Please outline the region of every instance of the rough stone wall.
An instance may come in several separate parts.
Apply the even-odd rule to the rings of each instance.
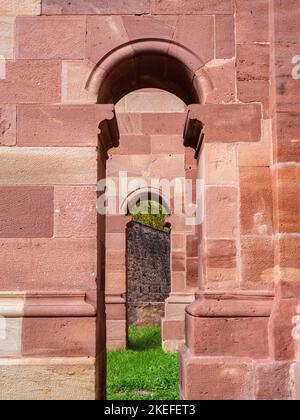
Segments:
[[[128,317],[129,325],[140,326],[160,326],[165,310],[165,300],[170,296],[171,288],[170,253],[171,253],[170,234],[136,223],[133,223],[127,227],[127,293]]]

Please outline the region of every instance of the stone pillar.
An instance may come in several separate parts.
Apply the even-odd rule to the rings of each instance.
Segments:
[[[51,105],[27,104],[17,106],[17,125],[14,145],[0,148],[1,241],[0,308],[0,356],[1,374],[3,378],[0,394],[1,399],[93,399],[103,397],[105,392],[105,356],[105,332],[103,298],[104,285],[103,264],[104,241],[101,237],[101,220],[97,223],[96,203],[97,199],[96,187],[104,156],[97,153],[113,134],[114,118],[112,105]],[[99,123],[101,132],[98,139]]]

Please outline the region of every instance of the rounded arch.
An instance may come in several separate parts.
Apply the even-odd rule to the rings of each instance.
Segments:
[[[170,202],[169,198],[163,196],[161,190],[155,188],[149,187],[139,188],[129,194],[125,199],[122,204],[121,208],[123,214],[130,215],[130,209],[134,208],[138,201],[149,201],[147,200],[155,201],[163,206],[166,211],[166,216],[169,216],[171,213]]]
[[[155,88],[165,90],[178,96],[186,105],[204,103],[207,95],[213,88],[212,82],[204,67],[204,62],[192,51],[186,47],[171,40],[155,39],[140,39],[119,46],[100,59],[93,71],[89,79],[86,87],[89,92],[95,96],[95,102],[103,104],[108,103],[116,104],[120,99],[133,91],[146,88]]]

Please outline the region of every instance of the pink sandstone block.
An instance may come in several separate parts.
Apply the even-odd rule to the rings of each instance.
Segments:
[[[151,145],[150,136],[146,135],[145,136],[141,135],[122,135],[120,139],[120,145],[118,148],[112,149],[108,152],[112,155],[146,155],[150,154],[151,149]]]
[[[220,65],[212,66],[206,69],[207,72],[213,84],[214,89],[208,93],[206,103],[210,104],[214,104],[227,103],[234,102],[236,97],[236,68],[235,61],[231,61],[220,64]]]
[[[270,19],[270,6],[268,0],[255,0],[250,2],[246,2],[242,0],[236,0],[236,18],[237,40],[238,44],[246,43],[247,44],[258,42],[266,42],[270,41],[270,33],[271,33],[269,25]]]
[[[261,102],[264,106],[264,112],[267,116],[270,102],[270,87],[269,83],[270,75],[270,58],[271,50],[269,44],[245,44],[237,46],[237,91],[239,100],[246,103],[255,102]]]
[[[223,142],[227,143],[242,142],[256,142],[261,140],[261,106],[258,104],[211,104],[206,105],[192,105],[189,107],[190,111],[190,119],[197,118],[205,125],[205,142]]]
[[[242,237],[241,246],[242,276],[242,287],[248,289],[273,289],[275,280],[274,273],[275,260],[274,253],[274,242],[272,237],[248,236],[250,237]]]
[[[280,293],[283,298],[300,298],[300,265],[299,261],[300,249],[300,237],[298,233],[297,235],[291,234],[285,234],[281,235],[279,244],[280,248],[279,260],[281,269],[280,272],[281,279],[280,286]]]
[[[87,2],[84,0],[42,0],[42,13],[48,15],[55,14],[90,14],[94,15],[101,14],[107,15],[116,14],[145,14],[150,12],[150,0],[132,0],[129,2],[126,0],[115,0],[112,2],[109,0],[90,0]]]
[[[233,16],[215,16],[216,34],[216,59],[227,59],[231,58],[235,56],[235,27],[234,20]]]
[[[19,59],[85,59],[85,46],[86,20],[85,16],[55,17],[41,16],[43,17],[17,17],[16,24],[16,58]]]
[[[207,238],[214,239],[226,239],[230,238],[234,239],[237,235],[238,223],[238,216],[237,211],[238,207],[238,190],[234,187],[207,187],[206,192],[206,230]]]
[[[45,238],[53,236],[54,200],[54,193],[52,187],[0,187],[0,238]]]
[[[54,236],[62,238],[74,237],[79,238],[90,238],[97,237],[97,218],[96,205],[97,195],[95,187],[63,187],[56,186],[54,190],[54,207],[55,211],[54,220]]]
[[[187,343],[188,347],[193,355],[198,356],[222,356],[237,357],[264,358],[268,356],[268,318],[199,318],[188,316]]]
[[[220,13],[225,14],[234,12],[234,5],[232,0],[205,0],[201,1],[197,0],[154,0],[154,7],[155,13],[160,14],[209,14]]]
[[[87,58],[94,63],[98,63],[102,59],[111,51],[120,46],[129,42],[129,38],[124,26],[123,21],[121,16],[89,16],[87,19]]]
[[[183,139],[182,135],[152,135],[151,138],[151,153],[154,154],[163,154],[167,153],[178,154],[184,153],[185,151],[183,143]]]
[[[237,285],[237,248],[236,241],[224,240],[208,240],[206,243],[206,253],[204,262],[206,271],[206,279],[208,287],[214,289],[231,288]]]
[[[14,104],[17,103],[56,103],[60,102],[61,92],[61,63],[57,61],[27,60],[20,60],[15,62],[9,61],[6,64],[6,79],[0,80],[0,103]]]
[[[40,290],[60,290],[65,291],[70,290],[94,290],[96,287],[97,259],[97,247],[96,240],[92,239],[2,239],[0,242],[1,250],[0,273],[0,290],[25,290],[29,291]]]
[[[300,112],[294,113],[278,113],[277,118],[277,124],[278,132],[277,130],[278,146],[278,162],[300,162],[300,137],[299,133],[300,127]]]
[[[214,400],[218,401],[223,400],[235,401],[240,400],[254,400],[254,378],[252,366],[252,360],[243,358],[239,359],[235,358],[213,357],[194,357],[187,351],[181,354],[182,377],[181,392],[183,400]]]
[[[207,63],[214,58],[214,20],[213,16],[180,16],[177,23],[173,40],[187,47],[200,58],[203,63]]]
[[[276,42],[284,44],[289,42],[293,43],[300,42],[299,25],[299,19],[300,5],[298,0],[286,0],[284,3],[277,0],[275,3],[275,16]],[[290,13],[292,9],[293,13]]]
[[[153,34],[155,34],[155,38],[171,40],[175,31],[178,20],[177,16],[152,16],[123,16],[122,18],[124,27],[127,33],[130,40],[153,38]]]
[[[292,379],[291,374],[291,367],[292,367],[290,362],[267,362],[265,363],[260,363],[255,366],[255,400],[284,400],[293,400],[293,396],[291,383]]]
[[[13,105],[2,105],[0,108],[0,146],[14,146],[16,143],[16,107]]]
[[[240,169],[241,210],[241,230],[243,235],[251,234],[254,235],[270,235],[274,232],[273,223],[273,204],[272,187],[271,170],[267,167],[244,167]]]
[[[199,276],[199,263],[198,258],[187,258],[186,261],[187,271],[186,278],[187,276],[186,281],[187,287],[194,288],[198,288],[196,287],[200,285]]]
[[[141,116],[142,120],[142,130],[143,134],[158,135],[183,135],[186,117],[186,113],[172,113],[168,114],[144,114]]]
[[[22,353],[23,357],[95,357],[96,353],[96,318],[23,318],[22,345]]]
[[[279,228],[281,233],[300,233],[300,169],[294,164],[289,164],[291,165],[283,166],[278,168],[279,197]]]
[[[60,106],[56,105],[23,105],[17,107],[17,114],[18,118],[17,127],[17,133],[18,137],[17,142],[19,146],[39,147],[42,146],[51,147],[86,146],[97,146],[98,142],[99,125],[103,120],[112,118],[112,111],[110,105],[64,105]]]
[[[170,320],[164,319],[162,323],[162,336],[164,340],[181,340],[184,338],[185,334],[185,322],[180,320]]]
[[[182,252],[177,252],[173,251],[172,256],[172,271],[175,272],[185,272],[186,268],[186,263],[185,254]]]

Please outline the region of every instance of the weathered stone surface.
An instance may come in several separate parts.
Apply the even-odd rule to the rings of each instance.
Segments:
[[[189,348],[193,355],[198,356],[218,356],[260,358],[262,359],[268,356],[268,318],[198,318],[188,316],[188,327],[187,343]],[[192,341],[189,337],[193,337]]]
[[[85,59],[85,53],[86,18],[83,16],[73,17],[50,17],[18,17],[16,21],[16,57],[19,59],[43,59],[47,60],[52,59]]]
[[[208,185],[236,185],[237,181],[237,164],[236,149],[234,145],[217,143],[215,144],[205,144],[204,150],[205,172],[205,183]]]
[[[172,94],[165,92],[153,92],[143,91],[141,92],[134,92],[128,95],[124,99],[125,103],[124,112],[133,113],[139,113],[137,112],[146,113],[181,113],[185,112],[185,105],[179,98]]]
[[[275,262],[274,255],[274,243],[272,237],[266,237],[254,236],[252,237],[242,237],[241,250],[242,272],[242,288],[253,289],[253,290],[262,288],[265,289],[273,289],[275,280],[274,269]]]
[[[211,104],[206,105],[190,105],[190,119],[197,118],[205,125],[205,142],[222,142],[226,143],[243,142],[255,142],[261,140],[261,107],[257,104]]]
[[[236,69],[235,60],[213,60],[204,68],[213,85],[213,90],[207,93],[206,103],[210,104],[231,103],[235,101],[236,95]]]
[[[231,238],[233,239],[237,236],[238,222],[237,207],[238,193],[237,188],[231,187],[208,187],[206,191],[206,234],[209,239],[227,239]],[[209,211],[214,208],[213,212]]]
[[[6,15],[10,15],[14,16],[19,15],[39,15],[41,10],[41,0],[0,0],[0,14],[1,16]]]
[[[150,154],[151,146],[151,141],[150,136],[126,135],[122,135],[120,139],[120,146],[117,148],[110,149],[109,154],[112,155],[146,155]]]
[[[96,288],[97,256],[95,239],[26,239],[4,239],[0,241],[1,251],[1,255],[0,286],[1,290],[71,290],[93,290]]]
[[[271,170],[267,167],[252,167],[248,168],[244,167],[240,169],[241,210],[241,230],[243,235],[251,234],[252,235],[270,235],[274,232],[273,221],[273,206]]]
[[[5,185],[97,185],[97,154],[95,148],[61,148],[57,149],[53,148],[6,148],[0,148],[0,158],[1,162],[0,171],[0,184]]]
[[[57,61],[27,60],[19,60],[17,61],[7,61],[6,66],[6,79],[0,80],[0,103],[14,104],[17,103],[59,103],[61,95],[61,63]]]
[[[134,15],[136,16],[122,16],[123,23],[130,40],[133,41],[133,40],[142,39],[152,38],[154,33],[158,39],[169,39],[173,37],[176,27],[178,20],[178,16],[140,16]]]
[[[1,379],[0,392],[0,400],[59,400],[95,400],[95,359],[91,358],[53,358],[29,359],[26,358],[22,359],[0,359],[0,375]]]
[[[0,108],[0,146],[14,146],[16,143],[16,107],[13,105],[2,105]]]
[[[291,298],[300,296],[300,269],[299,265],[300,245],[300,234],[282,234],[279,241],[280,249],[280,254],[279,258],[280,264],[281,292],[281,296]]]
[[[215,16],[216,30],[216,41],[215,39],[216,47],[216,59],[227,59],[231,58],[235,56],[235,22],[233,16]]]
[[[13,17],[0,17],[0,36],[1,40],[0,51],[0,56],[4,57],[6,60],[13,59],[14,59],[15,55],[15,18]],[[1,7],[1,2],[0,4],[0,9]]]
[[[258,42],[266,42],[270,41],[270,33],[271,33],[269,25],[270,19],[270,5],[268,0],[255,0],[250,2],[246,2],[242,0],[236,0],[236,16],[237,38],[237,43],[240,44],[244,43],[248,44]]]
[[[104,120],[110,118],[112,114],[110,105],[65,105],[61,106],[49,105],[25,105],[17,107],[17,112],[18,146],[40,147],[41,146],[53,147],[84,146],[97,146],[98,142],[99,124]]]
[[[210,289],[225,289],[237,286],[237,245],[235,241],[208,240],[206,245],[205,268],[207,287]]]
[[[44,238],[53,236],[54,200],[53,188],[49,187],[0,187],[0,238]]]
[[[96,318],[24,318],[22,326],[22,353],[24,357],[95,357],[96,353]]]
[[[200,2],[197,0],[155,0],[154,5],[156,13],[169,14],[200,14],[229,13],[233,13],[234,9],[233,0],[205,0]]]
[[[278,155],[278,162],[300,162],[300,139],[299,135],[300,121],[300,115],[299,111],[294,113],[277,113],[277,129],[278,147],[277,151]]]
[[[291,377],[292,369],[291,363],[287,362],[279,363],[270,362],[256,365],[255,370],[255,398],[258,400],[293,400],[292,389],[292,382],[293,378]]]
[[[0,358],[7,357],[21,357],[22,351],[22,318],[8,318],[0,317]]]
[[[207,63],[214,58],[214,21],[213,16],[181,16],[178,21],[176,27],[175,33],[173,39],[177,42],[188,47],[192,51],[200,58],[203,63]],[[189,31],[185,30],[188,26]]]
[[[110,0],[90,0],[88,3],[83,0],[74,0],[70,1],[66,0],[42,0],[42,10],[43,14],[92,14],[92,15],[101,14],[107,15],[114,14],[145,14],[150,12],[150,0],[132,0],[129,2],[125,0],[115,0],[112,4]]]
[[[279,228],[281,233],[300,233],[300,170],[298,166],[294,164],[290,164],[278,168],[279,197]]]
[[[182,384],[181,388],[182,398],[186,400],[253,400],[254,396],[252,363],[251,359],[246,359],[207,357],[192,357],[189,352],[184,352],[181,357],[182,369]]]
[[[96,204],[97,196],[95,187],[60,187],[55,187],[54,202],[54,208],[55,212],[54,219],[54,236],[63,238],[72,237],[85,237],[85,238],[97,236],[97,219]]]
[[[86,88],[89,77],[92,72],[94,67],[93,63],[89,62],[88,60],[72,61],[68,61],[64,60],[62,63],[62,104],[81,104],[96,103],[96,98],[94,93],[89,92]]]

